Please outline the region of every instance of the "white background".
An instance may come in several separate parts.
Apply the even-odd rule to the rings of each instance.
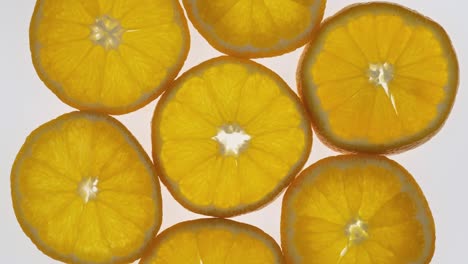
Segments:
[[[460,67],[460,84],[458,96],[453,110],[446,125],[435,138],[420,147],[392,157],[409,170],[419,183],[427,197],[435,219],[437,231],[436,251],[432,263],[449,264],[468,263],[466,252],[468,233],[468,181],[466,148],[468,150],[468,118],[468,91],[465,86],[465,63],[468,59],[468,31],[467,16],[468,2],[459,0],[400,0],[395,2],[411,7],[439,22],[449,34],[457,51]],[[55,97],[38,78],[31,63],[28,38],[29,24],[35,2],[31,0],[2,0],[0,7],[0,165],[0,263],[18,264],[29,263],[41,264],[57,263],[40,252],[22,231],[16,220],[11,203],[10,190],[10,169],[17,153],[28,134],[40,125],[62,114],[73,110]],[[258,211],[234,219],[258,226],[279,241],[279,232],[281,196],[268,206]],[[117,117],[132,131],[149,154],[151,149],[150,132],[150,122],[156,101],[133,113]],[[294,52],[279,57],[257,60],[275,71],[295,89],[295,70],[302,48]],[[182,72],[205,60],[221,55],[205,42],[194,29],[190,27],[192,40],[190,53]],[[181,221],[202,217],[186,210],[175,202],[163,186],[164,215],[162,230]],[[314,137],[313,148],[308,164],[328,156],[336,154],[324,146]],[[326,18],[347,5],[359,1],[329,0],[326,11]]]

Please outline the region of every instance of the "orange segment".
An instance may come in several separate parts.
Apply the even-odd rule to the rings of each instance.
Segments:
[[[113,114],[124,114],[135,110],[150,102],[163,92],[168,82],[175,78],[187,56],[189,47],[189,35],[185,17],[178,1],[172,0],[151,0],[112,1],[108,0],[98,1],[90,1],[38,0],[32,19],[30,30],[30,43],[33,62],[40,77],[49,89],[53,91],[61,100],[75,108]]]
[[[159,228],[161,221],[161,205],[160,188],[151,161],[142,148],[126,128],[116,120],[107,116],[82,112],[74,112],[62,116],[43,125],[30,134],[16,158],[11,175],[12,198],[16,216],[24,231],[38,247],[42,251],[53,258],[69,263],[120,263],[133,261],[141,255],[142,250]]]
[[[416,263],[429,263],[434,252],[435,234],[434,221],[426,200],[421,190],[410,174],[396,162],[380,156],[347,155],[327,158],[316,163],[302,172],[286,192],[283,202],[281,225],[282,246],[288,263],[326,264],[361,263],[403,264]]]
[[[441,26],[425,17],[401,6],[387,3],[368,3],[350,6],[324,22],[315,39],[305,50],[297,75],[302,98],[311,116],[317,132],[326,143],[335,148],[346,151],[374,153],[391,153],[405,150],[425,142],[440,129],[447,118],[453,104],[458,84],[458,62],[449,38]]]
[[[223,219],[215,219],[201,219],[180,223],[167,229],[157,236],[140,261],[139,264],[185,264],[189,263],[198,264],[216,264],[220,263],[231,264],[237,264],[241,263],[250,264],[264,263],[275,264],[280,264],[285,263],[281,250],[274,240],[269,236],[258,228],[245,224]]]
[[[245,0],[183,0],[188,16],[198,31],[217,49],[227,54],[239,57],[271,57],[295,50],[306,43],[315,32],[322,19],[326,2],[325,0],[283,0],[267,1]]]
[[[254,210],[272,200],[289,182],[302,167],[309,153],[311,145],[311,131],[304,111],[297,97],[280,77],[268,69],[251,61],[229,57],[220,57],[205,62],[193,68],[179,78],[170,90],[165,94],[156,108],[152,124],[153,156],[159,170],[162,180],[176,199],[187,208],[195,212],[216,216],[232,216]]]

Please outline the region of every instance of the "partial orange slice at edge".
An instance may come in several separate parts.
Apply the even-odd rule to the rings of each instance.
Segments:
[[[376,264],[415,263],[428,264],[433,256],[435,245],[435,229],[433,217],[424,195],[411,175],[397,163],[384,157],[360,155],[346,155],[326,158],[317,162],[302,172],[289,188],[284,196],[281,223],[281,232],[282,246],[288,263],[327,264]]]
[[[284,0],[266,1],[244,0],[184,0],[183,2],[189,18],[197,29],[213,47],[220,51],[233,56],[246,58],[267,57],[277,56],[294,50],[305,44],[315,34],[322,19],[326,3],[326,0]]]
[[[277,243],[268,235],[261,230],[253,226],[229,220],[212,218],[213,219],[200,219],[177,224],[167,229],[157,236],[140,261],[139,264],[185,264],[189,263],[198,264],[223,263],[227,264],[252,263],[285,264],[281,250]]]

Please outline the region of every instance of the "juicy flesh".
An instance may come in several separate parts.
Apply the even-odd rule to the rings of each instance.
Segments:
[[[326,131],[331,136],[347,142],[359,141],[368,144],[386,144],[416,135],[430,126],[438,117],[441,105],[447,99],[445,89],[450,81],[448,62],[437,34],[429,28],[422,25],[412,23],[409,18],[378,12],[372,14],[355,12],[355,14],[339,18],[340,22],[328,27],[317,41],[317,46],[322,48],[317,50],[315,62],[306,68],[307,73],[316,90],[308,95],[316,98],[320,103],[320,107],[315,110],[326,125]]]
[[[341,164],[324,167],[315,178],[310,177],[302,181],[301,185],[294,192],[286,207],[288,218],[286,225],[289,248],[288,252],[293,252],[301,256],[302,262],[297,263],[324,264],[366,264],[379,263],[383,264],[406,263],[420,263],[420,258],[427,257],[428,251],[431,245],[430,236],[427,236],[429,219],[422,218],[420,205],[413,195],[402,191],[410,189],[394,172],[377,164],[359,165]]]
[[[321,0],[307,1],[284,0],[272,1],[242,0],[222,0],[218,1],[206,0],[185,0],[186,3],[190,3],[195,8],[187,10],[196,14],[192,14],[210,36],[210,38],[221,44],[230,48],[242,49],[250,51],[255,51],[265,49],[270,49],[276,46],[284,46],[293,43],[311,32],[321,20],[323,4]]]
[[[184,30],[176,17],[177,10],[174,1],[153,1],[145,0],[123,1],[103,0],[105,1],[41,1],[41,10],[32,30],[32,40],[35,56],[41,71],[57,91],[74,103],[91,107],[101,106],[111,109],[130,106],[142,100],[165,80],[178,61],[184,45]]]
[[[278,253],[275,248],[271,248],[271,242],[267,241],[261,236],[250,231],[229,226],[212,225],[212,226],[205,225],[203,226],[188,226],[173,233],[161,243],[159,243],[154,253],[142,264],[184,264],[191,263],[216,264],[220,263],[231,264],[245,263],[245,264],[268,263],[274,264],[280,263]]]
[[[128,141],[126,135],[104,120],[93,120],[76,116],[70,119],[43,129],[40,134],[28,148],[28,155],[23,158],[20,167],[16,170],[15,189],[18,200],[19,216],[31,229],[41,246],[67,257],[73,257],[84,262],[108,262],[116,256],[125,256],[133,254],[143,246],[146,241],[148,233],[155,228],[158,210],[154,195],[153,175],[146,162],[141,159],[140,155]]]
[[[158,117],[159,121],[155,127],[161,139],[155,143],[160,145],[160,159],[170,181],[177,186],[182,196],[197,206],[204,207],[213,206],[222,210],[227,210],[259,201],[272,191],[288,174],[305,153],[306,140],[305,121],[297,103],[269,76],[255,69],[240,64],[223,62],[192,75],[176,88],[172,99],[166,103]]]

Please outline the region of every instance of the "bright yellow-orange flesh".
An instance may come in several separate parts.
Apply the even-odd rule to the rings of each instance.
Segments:
[[[299,176],[287,191],[283,200],[281,231],[283,249],[288,263],[295,264],[397,264],[426,264],[430,262],[434,251],[435,235],[434,222],[426,200],[418,185],[407,171],[395,162],[383,157],[349,155],[327,158],[318,162],[307,169]]]
[[[258,228],[245,224],[223,219],[199,219],[199,220],[184,222],[176,225],[166,230],[156,237],[155,241],[141,259],[140,264],[240,264],[283,264],[284,260],[280,248],[272,238]]]
[[[339,148],[351,151],[382,153],[401,150],[415,145],[427,139],[441,127],[452,107],[458,84],[458,64],[448,36],[440,26],[429,19],[400,6],[383,3],[357,4],[346,9],[325,22],[318,35],[305,52],[298,76],[302,91],[302,96],[311,115],[318,132],[330,143]]]
[[[11,179],[12,196],[16,216],[24,231],[32,240],[40,250],[51,257],[69,263],[125,263],[137,259],[146,245],[159,228],[161,220],[161,204],[160,189],[151,161],[139,144],[124,126],[111,117],[87,113],[75,112],[60,117],[41,126],[29,136],[18,155],[12,170]]]
[[[190,19],[203,36],[217,49],[225,53],[241,57],[270,57],[294,50],[305,44],[316,30],[323,17],[326,0],[282,0],[268,1],[246,0],[184,0],[184,5]]]
[[[162,98],[156,109],[152,125],[154,159],[160,170],[161,178],[176,199],[192,211],[215,216],[231,216],[253,210],[273,199],[289,182],[301,168],[307,158],[311,145],[311,130],[301,105],[297,97],[280,77],[268,69],[251,61],[227,57],[220,57],[203,63],[190,70],[177,80],[173,87]]]
[[[78,1],[64,0],[38,0],[31,23],[30,34],[31,50],[34,64],[39,75],[48,87],[64,102],[79,109],[87,109],[114,114],[121,114],[136,110],[152,100],[164,90],[167,83],[177,75],[188,53],[189,37],[185,18],[177,0],[82,0]]]

